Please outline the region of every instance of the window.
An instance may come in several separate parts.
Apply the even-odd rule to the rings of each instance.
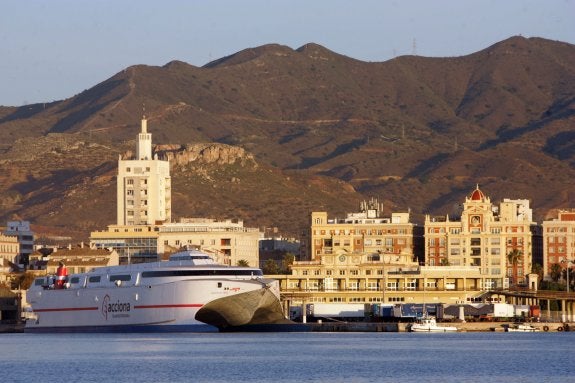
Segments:
[[[367,285],[367,290],[376,291],[378,290],[379,286],[378,282],[368,282]]]
[[[351,270],[350,273],[351,275],[355,276],[359,275],[359,271],[357,270]]]
[[[129,274],[120,274],[116,275],[111,275],[109,276],[109,280],[110,282],[121,281],[130,281],[131,279],[131,275]]]

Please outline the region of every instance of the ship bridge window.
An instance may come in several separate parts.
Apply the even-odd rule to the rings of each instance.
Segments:
[[[110,282],[121,281],[130,281],[131,279],[131,275],[129,274],[121,274],[117,275],[111,275],[109,276],[109,280]]]
[[[169,277],[199,276],[261,276],[263,275],[262,271],[258,269],[238,270],[229,270],[225,269],[217,270],[207,269],[205,270],[170,270],[150,271],[142,272],[142,278]]]
[[[90,276],[88,281],[90,282],[88,283],[100,283],[101,277],[102,276],[99,275],[95,276]]]

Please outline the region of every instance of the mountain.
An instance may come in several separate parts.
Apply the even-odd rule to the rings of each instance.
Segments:
[[[384,201],[389,212],[411,209],[415,222],[421,222],[424,214],[453,214],[477,183],[494,202],[504,198],[529,198],[540,222],[550,209],[575,207],[575,193],[572,187],[575,171],[575,46],[562,42],[516,36],[467,56],[443,58],[404,56],[384,62],[362,62],[311,43],[296,49],[274,44],[247,49],[199,67],[175,60],[161,67],[138,65],[129,67],[97,85],[63,101],[12,108],[0,107],[1,199],[0,219],[19,217],[37,224],[83,235],[115,222],[115,174],[118,155],[134,148],[140,117],[145,112],[157,151],[164,145],[187,146],[201,144],[245,150],[236,163],[192,162],[183,167],[172,166],[174,210],[177,216],[212,216],[243,219],[250,226],[274,227],[295,234],[308,225],[309,211],[321,209],[337,215],[356,210],[358,202],[373,195]],[[238,166],[244,156],[253,157],[251,165]]]

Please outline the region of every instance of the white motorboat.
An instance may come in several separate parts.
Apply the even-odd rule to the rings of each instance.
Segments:
[[[539,331],[539,329],[527,323],[522,323],[518,324],[513,324],[506,327],[506,332],[534,332]]]
[[[207,254],[194,250],[187,250],[172,255],[169,261],[116,266],[98,268],[86,273],[67,275],[64,264],[58,270],[57,275],[37,278],[27,293],[27,300],[32,310],[31,318],[26,321],[25,332],[97,332],[216,331],[237,326],[275,324],[285,322],[279,297],[279,281],[264,278],[261,269],[246,267],[233,267],[217,264]]]
[[[424,316],[419,318],[415,322],[410,325],[409,330],[412,332],[455,332],[458,330],[457,327],[451,326],[443,326],[437,325],[435,317],[431,316]]]

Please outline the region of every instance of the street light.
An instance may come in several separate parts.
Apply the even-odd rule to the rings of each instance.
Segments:
[[[573,260],[569,260],[565,259],[560,262],[567,264],[566,265],[566,278],[567,286],[566,290],[568,294],[570,291],[570,287],[569,282],[570,284],[569,277],[569,268],[570,263],[573,263]]]

